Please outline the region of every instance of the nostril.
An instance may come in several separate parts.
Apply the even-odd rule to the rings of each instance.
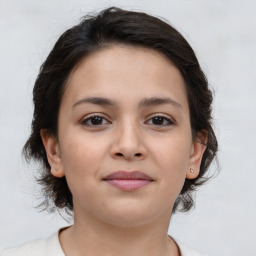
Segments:
[[[123,154],[121,153],[116,153],[117,156],[123,156]]]
[[[141,157],[143,155],[140,153],[136,153],[135,156],[137,157]]]

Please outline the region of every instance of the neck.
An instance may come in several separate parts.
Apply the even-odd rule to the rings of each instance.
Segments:
[[[145,224],[141,226],[118,226],[101,221],[88,214],[82,217],[75,214],[74,225],[67,229],[63,230],[60,234],[60,241],[65,254],[68,256],[77,256],[88,255],[107,256],[105,255],[118,256],[120,255],[125,256],[144,255],[151,256],[179,256],[178,248],[174,241],[167,235],[170,218],[170,215],[163,218],[150,222],[150,224]]]

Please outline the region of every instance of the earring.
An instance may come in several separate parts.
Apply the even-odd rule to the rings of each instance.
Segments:
[[[191,167],[190,169],[190,172],[193,173],[194,173],[194,171]]]

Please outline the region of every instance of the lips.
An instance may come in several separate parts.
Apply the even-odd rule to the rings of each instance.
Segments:
[[[129,172],[125,171],[118,171],[109,175],[105,178],[103,180],[109,184],[121,190],[126,191],[133,191],[149,185],[153,180],[151,177],[146,174],[142,172],[136,171]]]
[[[153,181],[153,179],[149,176],[146,174],[142,172],[136,171],[129,172],[125,171],[117,171],[107,176],[104,180],[114,180],[112,179],[119,180],[144,180]]]

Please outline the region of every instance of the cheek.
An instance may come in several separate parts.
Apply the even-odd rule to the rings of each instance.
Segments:
[[[160,178],[160,182],[163,183],[167,190],[176,188],[180,189],[183,185],[186,177],[186,173],[189,167],[190,153],[191,149],[190,138],[189,136],[183,135],[183,137],[178,136],[174,136],[171,138],[167,138],[160,143],[155,143],[155,145],[152,153],[155,157],[155,161],[156,165],[160,168],[159,172]]]
[[[82,202],[86,197],[89,201],[88,195],[92,196],[90,192],[97,184],[99,178],[100,164],[101,158],[103,154],[103,149],[96,144],[87,141],[78,136],[78,138],[65,138],[65,142],[70,142],[66,144],[63,142],[62,149],[62,161],[65,174],[68,185],[75,201],[77,199]],[[96,194],[94,194],[95,199]]]
[[[184,167],[188,165],[190,157],[192,141],[191,136],[189,136],[189,134],[184,133],[180,135],[179,134],[171,136],[164,138],[160,141],[155,141],[154,146],[152,149],[154,153],[152,154],[156,155],[156,159],[158,159],[160,164],[167,167],[177,167],[174,169],[183,169]]]
[[[61,146],[61,154],[64,171],[66,176],[71,176],[77,179],[82,179],[89,176],[97,174],[98,167],[101,161],[105,154],[105,147],[101,144],[89,137],[79,133],[80,132],[73,132],[71,136],[66,136],[63,140]]]

